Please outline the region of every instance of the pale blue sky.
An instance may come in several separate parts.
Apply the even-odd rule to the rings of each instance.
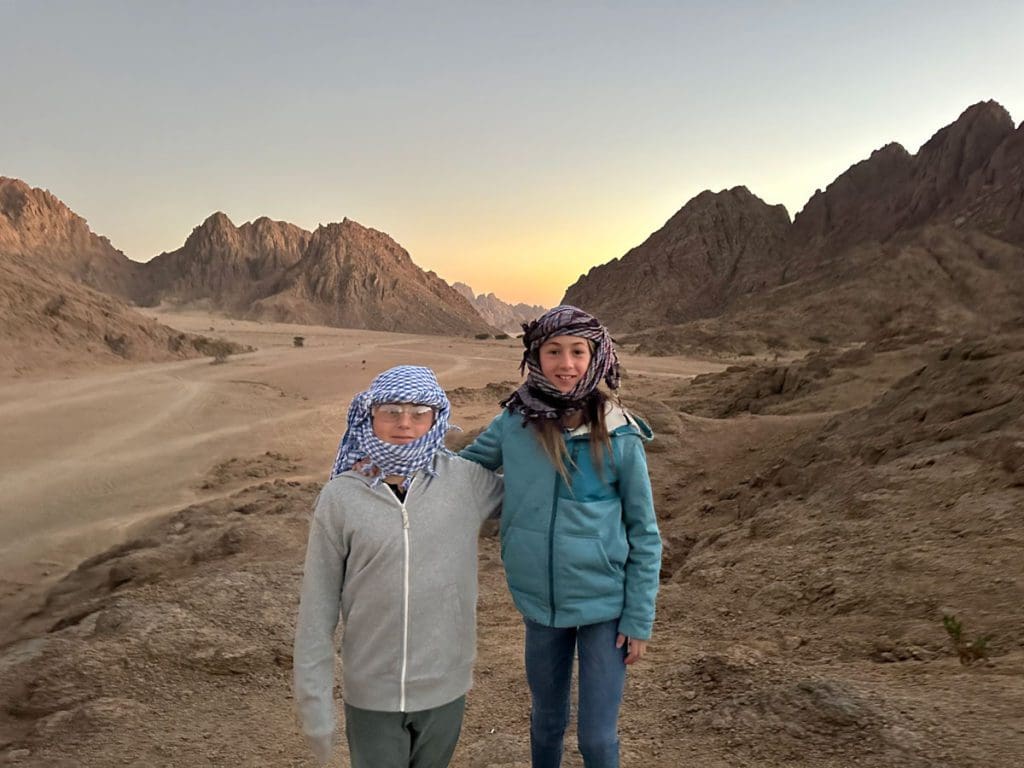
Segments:
[[[391,234],[421,266],[510,300],[553,304],[582,271],[621,255],[656,229],[694,194],[744,184],[765,200],[797,212],[816,189],[887,141],[899,141],[912,151],[972,103],[993,97],[1019,122],[1024,118],[1024,86],[1019,53],[1024,35],[1024,2],[670,2],[574,3],[61,2],[0,0],[0,173],[51,190],[132,258],[143,261],[180,246],[193,227],[217,209],[239,223],[264,215],[310,228],[347,217]]]

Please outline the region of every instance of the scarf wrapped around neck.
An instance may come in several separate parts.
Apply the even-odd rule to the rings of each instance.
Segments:
[[[431,476],[436,476],[433,460],[438,452],[451,453],[444,446],[444,437],[449,430],[459,428],[449,424],[450,402],[431,369],[417,366],[397,366],[381,373],[371,383],[370,388],[354,397],[348,410],[347,429],[341,441],[331,474],[332,479],[365,460],[358,470],[365,475],[374,478],[372,485],[376,486],[387,476],[404,476],[403,487],[408,488],[414,474],[422,469]],[[412,403],[433,406],[436,410],[435,422],[427,433],[409,444],[397,445],[380,440],[373,432],[372,419],[372,407],[384,403]]]
[[[535,321],[523,325],[523,343],[525,348],[519,372],[528,371],[525,383],[508,398],[501,402],[502,406],[522,415],[525,423],[542,419],[558,419],[582,410],[602,379],[612,391],[618,388],[621,377],[619,363],[609,331],[596,318],[579,308],[569,305],[561,305],[548,311]],[[569,393],[562,393],[542,374],[538,350],[546,341],[557,336],[574,336],[592,341],[592,358],[586,371]]]

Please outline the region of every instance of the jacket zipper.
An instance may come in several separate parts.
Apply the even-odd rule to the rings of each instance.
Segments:
[[[555,626],[554,566],[554,535],[558,504],[558,491],[562,478],[560,473],[556,470],[551,514],[550,518],[548,538],[549,612],[549,626]],[[578,445],[573,443],[571,457],[572,466],[577,466]]]
[[[409,620],[410,585],[410,530],[408,514],[403,500],[402,505],[402,514],[404,545],[404,594],[403,617],[403,655],[400,696],[400,711],[406,711],[406,681],[408,658]]]
[[[399,500],[389,489],[387,493],[399,503],[401,510],[403,534],[403,622],[402,645],[402,660],[400,682],[400,704],[399,711],[404,712],[406,708],[406,681],[408,661],[409,612],[410,594],[410,526],[405,500]],[[414,481],[411,481],[405,497],[407,499]]]
[[[557,514],[558,490],[561,479],[561,475],[556,468],[555,475],[555,479],[549,527],[548,540],[549,610],[549,626],[555,626],[555,621],[554,574],[553,576],[554,564],[554,533]]]

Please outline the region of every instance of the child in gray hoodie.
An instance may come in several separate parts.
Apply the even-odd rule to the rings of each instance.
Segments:
[[[368,390],[354,397],[332,475],[318,498],[310,528],[294,648],[294,689],[301,723],[309,744],[322,764],[331,760],[337,721],[333,696],[334,636],[340,615],[343,626],[341,653],[346,734],[353,768],[445,768],[451,759],[460,732],[466,693],[471,686],[475,644],[478,530],[483,519],[499,514],[502,492],[501,477],[447,451],[443,446],[451,405],[430,369],[413,366],[397,366],[377,376]]]

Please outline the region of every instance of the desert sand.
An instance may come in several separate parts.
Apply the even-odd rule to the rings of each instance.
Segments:
[[[746,360],[734,367],[677,357],[648,358],[624,353],[624,401],[650,419],[658,435],[648,454],[666,552],[651,653],[630,674],[622,721],[623,766],[674,767],[1018,766],[1024,756],[1024,577],[1020,560],[1024,442],[1020,438],[1024,341],[1019,335],[957,347],[825,349],[793,361]],[[521,347],[515,340],[472,340],[246,322],[207,315],[154,313],[162,323],[258,347],[216,366],[207,359],[81,371],[54,371],[0,384],[2,451],[0,530],[0,762],[26,766],[312,766],[289,699],[291,640],[309,513],[334,455],[348,400],[376,372],[398,362],[431,365],[449,390],[462,443],[487,422],[515,381]],[[505,591],[496,538],[482,537],[479,658],[455,768],[525,768],[528,764],[528,700],[521,663],[522,625]],[[963,667],[941,627],[944,612],[961,615],[969,637],[993,634],[990,657]],[[569,741],[565,766],[581,766]]]
[[[213,497],[202,485],[207,470],[234,457],[271,451],[288,455],[295,466],[288,478],[322,479],[344,427],[347,404],[375,373],[400,363],[431,366],[445,388],[474,387],[515,378],[522,349],[518,340],[475,340],[233,320],[202,313],[143,312],[180,330],[213,333],[257,348],[256,352],[235,356],[225,365],[212,365],[209,358],[162,364],[124,366],[76,375],[59,372],[0,384],[0,462],[5,468],[0,484],[0,577],[7,579],[33,563],[50,572],[73,567],[81,559],[123,538],[134,524],[179,507]],[[662,377],[686,377],[718,368],[722,365],[668,358],[643,358],[636,368]],[[496,403],[480,403],[458,409],[455,422],[472,430],[496,413]],[[304,336],[304,347],[295,349],[292,338]]]
[[[347,404],[375,373],[398,363],[430,365],[448,390],[481,390],[457,401],[452,421],[468,430],[480,428],[497,412],[497,398],[513,388],[522,347],[517,340],[478,340],[241,321],[208,314],[152,311],[145,314],[183,331],[202,331],[258,348],[217,365],[205,358],[169,363],[106,366],[100,370],[35,370],[32,378],[0,381],[0,465],[0,607],[5,617],[22,619],[50,588],[83,560],[140,535],[177,510],[216,502],[254,487],[256,496],[268,480],[317,487],[324,481],[344,424]],[[626,359],[628,370],[674,381],[722,367],[718,364],[669,358]],[[4,622],[4,641],[28,633],[33,623]],[[277,693],[281,717],[289,713],[286,688]],[[289,570],[301,565],[301,553],[291,552]],[[296,512],[308,513],[312,499],[303,497]],[[304,750],[296,747],[293,764],[303,764]],[[89,765],[116,764],[98,756]],[[302,348],[293,346],[294,336],[304,336]],[[507,382],[486,393],[481,388]]]

